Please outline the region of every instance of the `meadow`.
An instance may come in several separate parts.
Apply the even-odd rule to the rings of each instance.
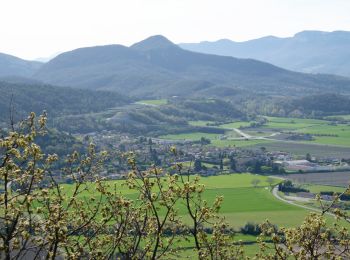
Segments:
[[[330,119],[338,118],[342,118],[344,120],[350,120],[350,115],[339,115],[335,116],[328,116],[324,118],[327,119],[329,118]]]
[[[203,199],[212,202],[216,196],[224,196],[224,201],[220,213],[225,217],[231,226],[237,229],[249,222],[254,222],[259,223],[268,219],[279,226],[294,226],[300,224],[307,213],[307,211],[292,205],[286,204],[276,199],[272,194],[270,190],[270,184],[265,181],[269,177],[251,174],[230,174],[226,175],[207,177],[202,177],[200,183],[204,184],[206,188]],[[126,196],[132,198],[136,198],[136,194],[134,190],[128,189],[124,184],[124,180],[118,181],[108,181],[117,191]],[[179,214],[183,216],[186,223],[187,220],[185,207],[181,202],[178,206]],[[62,186],[65,193],[69,196],[72,194],[73,186],[66,184]],[[258,179],[260,182],[257,187],[253,187],[252,182],[253,179]],[[90,196],[92,195],[84,191],[80,196]],[[274,184],[277,184],[280,180],[276,178]],[[89,187],[93,190],[93,186]]]
[[[243,121],[236,121],[238,122],[234,122],[220,125],[217,127],[224,128],[238,128],[249,127],[251,122]]]
[[[213,121],[198,120],[196,121],[188,121],[189,124],[193,126],[208,126],[208,125],[216,122]]]
[[[312,193],[318,194],[318,193],[326,191],[329,191],[341,193],[344,192],[345,188],[344,187],[340,187],[325,185],[307,184],[303,184],[302,187],[309,190]]]
[[[297,131],[302,133],[314,135],[315,140],[311,142],[313,142],[323,144],[333,145],[346,146],[350,146],[350,125],[340,124],[336,125],[332,125],[326,124],[328,125],[316,126],[311,126],[306,129],[301,129]],[[326,136],[328,135],[334,135],[332,136]],[[320,135],[322,136],[317,136]]]
[[[270,188],[282,180],[275,178],[273,183],[267,183],[268,176],[264,176],[245,173],[247,174],[234,174],[206,177],[201,177],[200,182],[205,185],[206,189],[203,194],[203,199],[209,202],[213,202],[216,196],[223,196],[224,200],[219,215],[224,216],[229,225],[239,232],[240,228],[249,222],[258,224],[268,220],[279,227],[292,227],[301,225],[305,217],[309,211],[297,206],[288,204],[279,200],[272,195]],[[256,237],[251,235],[244,235],[240,233],[236,233],[234,237],[234,241],[242,241],[244,244],[244,250],[246,255],[253,256],[259,250],[259,246],[256,242]],[[134,190],[131,190],[123,184],[123,180],[107,182],[127,198],[136,199],[137,195]],[[179,253],[178,257],[182,259],[195,257],[191,241],[192,237],[187,241],[183,241],[178,245],[183,248]],[[191,224],[184,204],[178,203],[176,206],[180,215],[181,215],[184,223]],[[73,185],[62,185],[64,191],[68,196],[72,193]],[[260,181],[257,187],[253,187],[252,181],[256,179]],[[79,195],[87,198],[92,194],[83,193]],[[331,217],[327,217],[330,224],[334,221],[330,221]],[[93,191],[93,184],[89,184]]]
[[[248,127],[250,126],[250,122],[244,121],[235,121],[237,122],[233,122],[219,125],[215,126],[218,128],[228,129],[237,128]],[[188,123],[193,126],[206,126],[217,123],[214,121],[209,121],[200,120],[196,121],[189,121]]]
[[[154,105],[154,106],[165,105],[168,103],[167,99],[155,99],[151,100],[141,100],[135,103],[139,104]]]
[[[235,138],[239,137],[235,132],[231,131],[226,131],[225,135],[227,139],[220,139],[220,137],[224,135],[223,134],[219,134],[199,132],[188,133],[172,134],[159,136],[159,138],[171,140],[185,140],[198,141],[203,137],[204,137],[211,140],[211,145],[218,147],[244,147],[262,144],[268,143],[271,141],[265,140],[245,140],[243,139],[239,140],[229,139],[231,138]]]
[[[280,117],[266,117],[267,123],[261,126],[253,128],[249,126],[251,122],[240,121],[219,125],[214,127],[228,130],[225,133],[226,138],[221,138],[223,134],[217,134],[200,132],[173,134],[160,136],[160,138],[175,140],[188,140],[197,141],[204,137],[211,140],[211,145],[218,147],[259,147],[264,146],[271,149],[285,151],[302,155],[309,153],[322,156],[347,157],[350,153],[350,125],[344,124],[335,124],[331,121],[315,119],[288,118]],[[270,135],[282,132],[301,134],[309,134],[313,136],[313,140],[309,141],[297,140],[292,141],[286,140],[280,140]],[[240,136],[233,131],[227,129],[244,128],[242,131],[254,137],[267,137],[267,140],[260,139],[240,140],[234,139]],[[210,121],[189,121],[189,124],[195,126],[205,126],[216,122]],[[321,144],[326,149],[320,149]]]
[[[280,117],[264,117],[268,120],[267,123],[262,127],[266,128],[281,129],[301,129],[310,127],[314,126],[318,126],[327,125],[328,121],[323,120],[311,119],[292,118]]]
[[[197,141],[204,137],[211,140],[217,139],[222,135],[220,134],[211,133],[195,132],[191,132],[193,133],[188,133],[172,134],[159,136],[159,138],[161,138],[171,140],[188,140]]]
[[[310,141],[307,141],[307,143],[312,143],[328,145],[337,146],[341,146],[350,147],[350,126],[345,124],[335,124],[329,121],[325,120],[308,119],[288,118],[266,117],[268,121],[262,128],[273,129],[281,131],[289,131],[301,134],[309,134],[313,135],[314,140]]]

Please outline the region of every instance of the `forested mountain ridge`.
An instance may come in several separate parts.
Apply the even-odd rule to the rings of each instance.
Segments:
[[[36,61],[29,61],[18,58],[14,56],[2,53],[0,53],[0,77],[7,76],[20,76],[27,77],[31,76],[41,67],[43,63]]]
[[[350,96],[344,96],[331,93],[327,93],[323,94],[316,95],[303,97],[292,102],[292,105],[296,108],[301,109],[305,113],[309,113],[313,111],[315,112],[328,113],[330,114],[335,113],[350,113]]]
[[[0,81],[0,110],[0,121],[8,121],[9,117],[9,112],[12,105],[14,109],[17,120],[27,116],[29,112],[35,112],[39,114],[45,109],[48,113],[50,118],[63,115],[79,114],[102,111],[115,106],[124,105],[130,102],[130,99],[115,92],[84,90],[51,86],[49,85],[35,84],[11,83],[3,81]]]
[[[239,100],[236,106],[247,113],[252,114],[261,114],[266,115],[288,117],[321,118],[325,116],[350,114],[350,95],[341,95],[333,93],[321,93],[323,94],[309,95],[297,98],[281,97],[272,97],[252,96]]]
[[[275,95],[295,95],[314,94],[320,91],[330,91],[350,93],[350,79],[328,75],[314,75],[292,72],[260,61],[249,59],[240,59],[215,55],[204,54],[183,50],[162,36],[154,36],[129,47],[118,45],[112,45],[83,48],[60,54],[42,67],[33,77],[51,84],[65,86],[88,89],[99,89],[117,91],[139,97],[180,96],[204,96],[227,97],[235,95],[240,92],[265,93]]]
[[[271,36],[264,37],[257,39],[241,42],[237,42],[226,39],[211,42],[205,41],[198,43],[187,43],[179,44],[180,47],[188,50],[203,53],[230,56],[241,58],[251,58],[271,63],[277,66],[296,71],[311,73],[318,73],[335,74],[350,77],[350,32],[342,31],[327,32],[317,31],[304,31],[296,34],[292,37],[282,38]]]

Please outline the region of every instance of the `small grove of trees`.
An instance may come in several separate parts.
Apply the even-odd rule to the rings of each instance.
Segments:
[[[91,143],[86,154],[72,153],[66,159],[66,165],[61,169],[53,171],[51,167],[58,159],[55,154],[44,154],[41,149],[35,142],[37,136],[45,133],[46,115],[37,118],[33,112],[27,120],[20,123],[17,128],[13,123],[11,131],[0,139],[0,259],[54,259],[58,258],[75,259],[165,259],[179,257],[182,242],[190,243],[192,237],[194,252],[199,259],[241,259],[245,256],[241,247],[233,243],[231,230],[223,218],[218,214],[224,198],[219,195],[211,204],[202,198],[205,190],[198,177],[183,174],[181,164],[175,164],[174,169],[178,173],[170,175],[155,166],[143,171],[139,170],[133,154],[127,154],[130,171],[122,187],[103,180],[99,174],[103,169],[104,161],[110,157],[105,151],[98,152]],[[259,230],[265,237],[260,239],[261,251],[257,252],[257,259],[288,259],[291,255],[298,259],[341,258],[349,258],[349,235],[347,229],[337,225],[330,229],[326,225],[323,215],[333,207],[329,206],[319,214],[313,214],[307,218],[302,226],[295,228],[283,228],[279,230],[268,222],[259,226]],[[72,184],[69,189],[56,182],[55,175],[58,173],[72,179]],[[189,220],[185,223],[177,210],[181,204]],[[333,212],[338,217],[347,220],[347,215],[339,210]],[[120,189],[127,189],[132,196],[124,196]],[[272,244],[263,243],[267,237],[272,240]],[[172,148],[175,158],[177,155],[176,149]]]
[[[282,182],[278,185],[278,190],[282,192],[293,192],[291,193],[300,192],[309,192],[309,190],[298,187],[293,184],[292,181],[288,180],[286,180]]]

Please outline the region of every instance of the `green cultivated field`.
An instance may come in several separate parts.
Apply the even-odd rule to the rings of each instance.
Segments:
[[[343,124],[335,125],[323,124],[325,125],[317,126],[312,126],[306,129],[301,129],[296,132],[298,132],[310,134],[323,135],[337,135],[335,136],[315,136],[315,141],[312,142],[323,144],[335,145],[344,146],[350,146],[350,126],[348,125]]]
[[[199,132],[189,133],[175,134],[159,136],[159,138],[173,140],[186,140],[197,141],[204,137],[211,140],[211,145],[218,147],[231,147],[229,146],[236,147],[244,147],[258,145],[265,145],[263,144],[268,143],[271,141],[265,140],[230,140],[229,138],[234,138],[238,137],[236,133],[230,131],[224,134],[228,137],[228,139],[220,139],[220,137],[223,134],[205,133]]]
[[[266,181],[268,177],[251,174],[232,174],[226,175],[207,177],[202,177],[200,182],[207,187],[203,195],[203,199],[212,202],[216,196],[224,196],[224,201],[221,208],[220,213],[233,228],[237,230],[248,222],[261,223],[268,219],[272,223],[280,227],[291,227],[301,225],[304,218],[309,212],[297,206],[284,203],[275,198],[271,193],[269,184]],[[253,244],[244,245],[244,250],[246,254],[252,256],[259,250],[259,245],[253,242],[257,239],[253,236],[238,234],[234,238],[235,242],[240,240]],[[132,199],[136,199],[137,194],[123,185],[124,181],[107,181],[113,186],[122,194]],[[178,257],[181,259],[195,257],[191,248],[194,244],[189,242],[192,238],[189,238],[188,242],[182,241],[180,245],[183,249]],[[178,203],[177,205],[179,214],[181,215],[184,222],[189,224],[190,221],[186,211],[185,205]],[[63,190],[70,195],[73,191],[73,185],[63,185]],[[258,187],[252,187],[251,181],[258,178],[260,182]],[[83,193],[78,196],[88,198],[91,194]],[[275,179],[274,186],[281,180]],[[94,188],[92,183],[89,188]]]
[[[203,137],[204,137],[211,140],[220,140],[218,139],[222,136],[226,136],[228,138],[236,138],[240,136],[234,131],[226,131],[225,134],[206,133],[202,132],[185,133],[177,134],[172,134],[160,136],[159,138],[174,140],[192,140],[194,141],[199,140]]]
[[[233,128],[248,127],[250,126],[250,122],[242,121],[239,121],[235,122],[219,125],[215,127],[222,128]],[[207,124],[211,124],[216,122],[212,121],[206,121],[201,120],[197,121],[189,121],[189,124],[195,126],[207,126]]]
[[[240,121],[236,122],[225,124],[218,126],[221,128],[235,128],[248,127],[250,126],[250,122],[243,121]]]
[[[195,133],[191,133],[173,134],[160,136],[159,138],[167,139],[172,140],[190,140],[197,141],[201,139],[203,137],[207,138],[211,140],[217,139],[222,134],[207,133],[197,132],[193,132]]]
[[[283,129],[291,129],[291,130],[295,129],[308,128],[308,127],[325,125],[329,122],[323,120],[309,119],[292,118],[274,117],[265,117],[268,121],[266,125],[264,125],[264,128]]]
[[[343,124],[333,125],[332,122],[324,120],[309,119],[289,118],[270,117],[266,117],[269,122],[260,128],[267,129],[274,129],[282,131],[290,131],[301,134],[309,134],[314,135],[314,141],[300,141],[300,143],[305,143],[309,144],[313,143],[318,144],[349,147],[350,145],[350,125]],[[328,135],[334,135],[332,136],[326,136]]]
[[[306,189],[307,189],[312,193],[318,194],[319,193],[322,191],[330,191],[337,192],[341,193],[344,192],[345,188],[341,187],[330,186],[324,185],[306,184],[302,185],[302,187]]]
[[[225,134],[228,138],[224,140],[220,139],[221,134],[203,133],[199,132],[168,135],[160,136],[160,138],[175,140],[198,140],[202,137],[212,140],[212,144],[218,147],[237,146],[235,147],[258,146],[264,144],[269,144],[273,142],[275,147],[280,146],[285,150],[292,152],[295,150],[300,150],[304,155],[308,152],[315,154],[319,152],[320,148],[319,146],[309,146],[310,150],[305,150],[306,146],[314,144],[319,145],[326,145],[333,146],[327,149],[339,147],[350,147],[350,125],[342,124],[334,125],[332,122],[324,120],[294,118],[272,117],[265,117],[268,121],[265,125],[255,128],[249,128],[251,122],[246,122],[242,121],[219,125],[218,128],[223,128],[227,129],[231,128],[249,127],[242,131],[255,137],[264,136],[275,140],[231,140],[229,139],[239,137],[236,133],[227,131]],[[314,140],[310,141],[302,141],[304,140],[287,142],[280,141],[269,135],[277,132],[292,132],[298,134],[309,134],[313,135]],[[213,121],[190,121],[189,123],[194,126],[205,126]],[[288,148],[292,146],[292,150]]]
[[[141,104],[154,105],[158,106],[159,105],[163,105],[167,104],[167,99],[157,99],[153,100],[141,100],[135,103]]]
[[[207,126],[207,124],[216,123],[213,121],[209,121],[199,120],[197,121],[189,121],[188,123],[193,126]]]
[[[331,118],[329,119],[336,118],[341,118],[345,120],[350,120],[350,115],[339,115],[335,116],[329,116],[324,118],[326,119]]]
[[[267,177],[250,174],[233,174],[227,175],[208,177],[202,177],[201,182],[207,187],[203,197],[208,201],[213,201],[215,197],[220,195],[224,196],[224,202],[222,206],[221,213],[225,216],[232,227],[238,228],[244,225],[249,221],[258,223],[263,221],[269,219],[279,226],[293,226],[301,223],[307,211],[291,205],[282,202],[273,197],[266,181]],[[129,189],[123,185],[123,181],[109,181],[120,193],[132,198],[136,198],[135,191]],[[63,185],[64,190],[69,196],[72,192],[73,185]],[[254,179],[258,179],[261,181],[258,188],[254,188],[250,182]],[[179,214],[185,215],[186,210],[183,204],[178,205]],[[79,196],[92,196],[87,193],[83,193]],[[186,215],[183,220],[187,221]],[[276,179],[276,183],[280,180]]]

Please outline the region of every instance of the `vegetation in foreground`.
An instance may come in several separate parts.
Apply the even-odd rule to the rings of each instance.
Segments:
[[[137,195],[135,199],[128,198],[99,178],[99,173],[103,168],[103,162],[108,156],[106,152],[96,152],[95,147],[91,144],[86,156],[75,152],[67,158],[66,166],[59,172],[73,178],[75,187],[71,196],[64,194],[60,186],[55,180],[55,172],[51,171],[51,166],[57,159],[57,155],[45,155],[34,141],[37,135],[45,132],[46,115],[37,119],[33,112],[28,119],[20,124],[17,130],[13,124],[12,132],[0,139],[1,155],[1,185],[2,189],[0,199],[1,206],[0,216],[1,224],[0,243],[1,257],[5,259],[23,258],[29,254],[39,257],[54,259],[59,256],[74,259],[85,258],[100,259],[119,258],[134,259],[155,259],[176,257],[179,251],[178,242],[191,236],[194,242],[194,254],[201,259],[229,259],[242,258],[244,254],[240,246],[232,244],[230,228],[222,217],[218,215],[222,205],[223,197],[218,195],[212,204],[203,199],[204,185],[200,183],[199,178],[193,178],[183,173],[181,165],[175,164],[174,169],[178,174],[169,175],[154,166],[144,172],[139,170],[132,155],[128,158],[131,170],[126,181],[128,189],[136,191]],[[272,249],[259,237],[261,248],[256,254],[257,259],[286,259],[291,256],[298,258],[324,258],[349,257],[350,240],[347,228],[337,225],[331,228],[326,228],[326,223],[323,215],[332,208],[328,207],[323,209],[321,214],[314,213],[307,217],[302,226],[295,228],[282,228],[278,230],[269,221],[260,226],[263,238],[269,237],[272,241]],[[176,206],[179,202],[184,204],[189,220],[189,224],[183,223]],[[336,216],[347,220],[347,216],[339,210],[334,210]],[[95,195],[79,197],[82,193]],[[172,150],[176,157],[176,149]],[[92,182],[96,183],[91,187]]]
[[[263,223],[266,219],[270,219],[275,224],[279,226],[286,226],[290,227],[298,225],[307,216],[307,211],[291,205],[275,200],[269,189],[280,181],[277,179],[272,179],[265,176],[261,176],[250,174],[232,174],[226,175],[207,177],[201,177],[200,183],[206,186],[203,195],[203,199],[210,203],[214,202],[217,195],[221,195],[224,199],[220,209],[219,215],[225,218],[228,224],[237,231],[248,222]],[[129,189],[124,184],[125,180],[107,181],[111,187],[116,187],[121,194],[131,199],[137,198],[137,192]],[[182,216],[184,222],[188,224],[190,220],[187,215],[186,207],[181,203],[177,203],[178,214]],[[69,196],[73,195],[74,185],[62,185],[62,191]],[[189,180],[194,180],[195,176],[191,176]],[[81,197],[88,196],[84,192]],[[165,213],[161,211],[161,216]]]

